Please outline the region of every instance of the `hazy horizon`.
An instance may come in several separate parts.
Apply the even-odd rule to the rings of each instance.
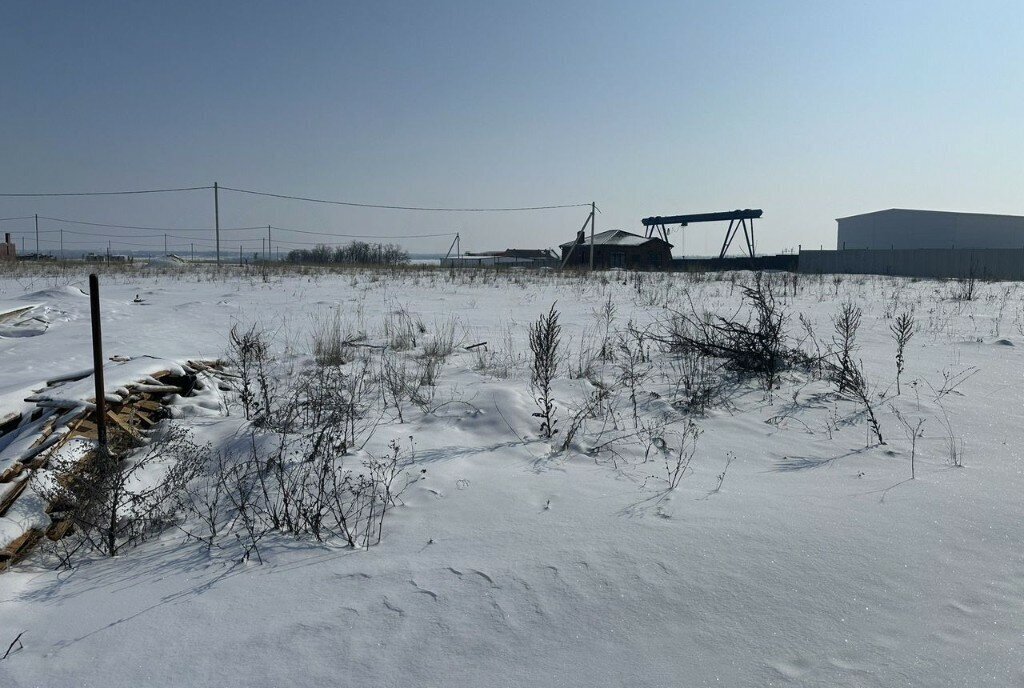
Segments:
[[[1024,103],[1020,73],[1024,16],[1016,2],[986,2],[971,7],[948,2],[846,3],[524,3],[487,7],[474,3],[364,5],[203,3],[113,5],[66,3],[7,7],[0,33],[5,107],[0,111],[1,193],[73,192],[220,185],[358,203],[453,207],[498,207],[598,203],[597,228],[641,232],[640,219],[648,215],[763,208],[756,235],[760,252],[835,245],[836,217],[892,207],[1023,214],[1024,146],[1017,117]],[[584,207],[525,213],[436,213],[329,206],[221,192],[222,247],[258,251],[265,230],[227,230],[268,225],[330,233],[384,236],[461,233],[463,251],[554,246],[572,238],[588,213]],[[34,245],[33,221],[1,219],[38,215],[99,223],[196,229],[213,227],[212,191],[160,195],[54,198],[0,198],[0,228]],[[162,251],[162,232],[41,221],[41,250],[55,251],[62,226],[67,251],[101,249],[109,238],[141,251]],[[676,253],[716,253],[725,226],[708,225],[672,235]],[[445,253],[451,238],[439,236],[397,241],[414,253]],[[170,251],[184,252],[189,240],[213,243],[212,233],[182,231],[168,240]],[[330,238],[281,231],[273,238],[285,248]]]

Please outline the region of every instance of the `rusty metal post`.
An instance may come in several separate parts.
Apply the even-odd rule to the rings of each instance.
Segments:
[[[107,448],[105,392],[103,373],[103,357],[100,315],[98,276],[94,273],[89,276],[89,290],[91,313],[95,393],[96,420],[99,446],[104,452]]]

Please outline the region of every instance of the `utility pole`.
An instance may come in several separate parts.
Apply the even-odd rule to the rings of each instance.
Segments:
[[[592,202],[591,222],[590,243],[590,271],[593,272],[594,268],[594,250],[595,252],[594,243],[595,228],[596,216],[596,203]]]
[[[266,252],[266,257],[268,261],[272,260],[272,256],[273,252],[271,241],[271,227],[272,226],[268,225],[267,245]]]
[[[60,258],[61,262],[64,262],[65,256],[64,257],[63,236],[63,230],[61,227],[60,232]]]
[[[216,253],[217,251],[217,264],[219,267],[221,263],[220,252],[219,219],[219,190],[218,183],[214,182],[214,189],[215,213]]]
[[[440,263],[443,265],[445,260],[448,260],[453,249],[457,251],[457,257],[461,258],[458,245],[460,238],[459,232],[456,235],[446,254]]]
[[[194,257],[194,243],[190,243],[191,262],[195,263],[194,262],[195,260]]]
[[[40,255],[39,237],[38,214],[35,214],[35,228],[36,250],[36,258],[38,259]]]
[[[164,252],[165,256],[168,255],[167,238],[167,233],[165,233],[164,236]]]
[[[109,263],[110,261],[111,247],[111,243],[109,239],[108,242],[106,257],[106,262]]]
[[[266,259],[266,252],[265,239],[261,238],[261,255],[263,256],[264,262]]]

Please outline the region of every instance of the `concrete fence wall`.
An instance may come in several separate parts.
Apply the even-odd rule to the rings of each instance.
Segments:
[[[687,272],[722,271],[761,270],[771,270],[797,272],[798,258],[797,254],[779,254],[773,255],[758,256],[754,258],[744,257],[708,258],[673,258],[672,265],[672,270]]]
[[[959,278],[974,277],[983,279],[1024,280],[1024,249],[906,249],[886,250],[849,249],[836,251],[802,251],[799,255],[799,272],[809,274],[871,274],[931,278]]]

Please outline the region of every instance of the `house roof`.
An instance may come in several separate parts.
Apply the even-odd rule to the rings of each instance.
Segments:
[[[640,246],[652,242],[663,243],[668,245],[671,249],[672,245],[657,237],[645,237],[622,230],[608,230],[603,232],[595,234],[593,238],[595,246],[607,245],[628,246]],[[590,236],[586,235],[580,246],[590,246]],[[569,241],[560,245],[561,248],[567,248],[572,246],[577,242],[573,241]]]
[[[549,259],[554,257],[551,251],[547,249],[518,249],[510,248],[505,250],[478,252],[466,252],[465,256],[484,257],[501,257],[531,259]]]

